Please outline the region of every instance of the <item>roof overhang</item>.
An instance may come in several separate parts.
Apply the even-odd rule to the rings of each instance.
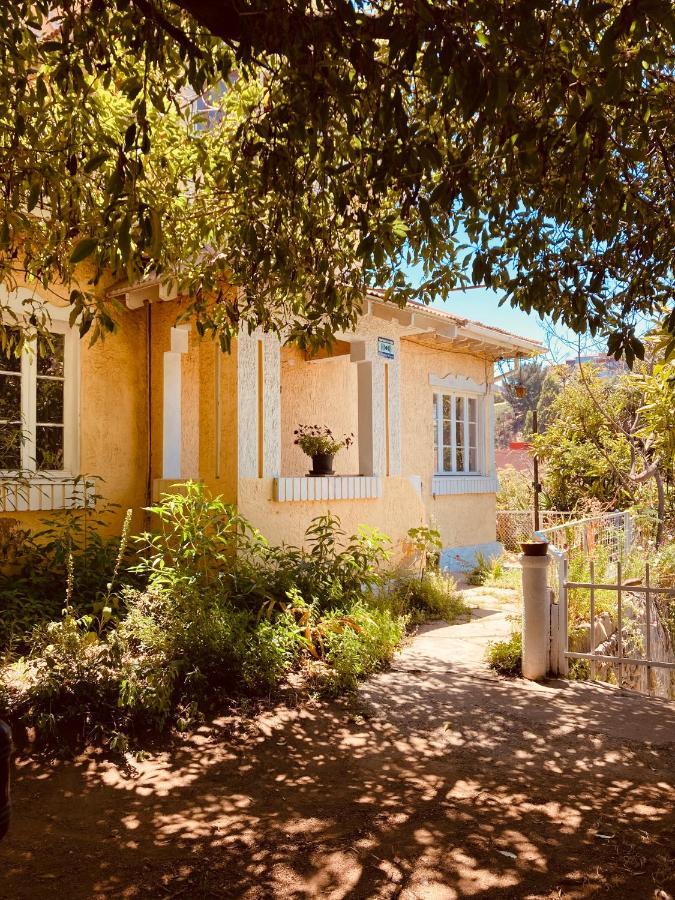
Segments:
[[[391,301],[384,300],[380,292],[368,291],[364,299],[363,313],[388,322],[396,322],[403,330],[402,337],[425,342],[431,341],[447,349],[475,353],[495,360],[532,357],[545,352],[545,348],[540,342],[519,336],[430,307],[411,302],[402,307]],[[125,283],[110,288],[107,293],[127,305],[132,310],[140,308],[147,302],[168,301],[176,299],[179,293],[174,289],[170,290],[156,277],[152,275],[133,284]]]
[[[475,353],[495,360],[532,357],[544,353],[546,349],[541,342],[519,336],[430,307],[415,303],[410,303],[402,307],[369,292],[364,303],[364,313],[383,320],[397,322],[404,331],[404,337],[411,339],[429,339],[449,350],[455,349]]]
[[[124,303],[131,311],[143,306],[147,302],[175,300],[178,296],[176,289],[170,290],[157,277],[149,276],[132,284],[128,283],[119,284],[112,287],[107,291],[107,296],[114,298]]]

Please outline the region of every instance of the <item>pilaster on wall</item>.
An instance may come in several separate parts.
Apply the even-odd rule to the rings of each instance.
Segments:
[[[278,477],[280,473],[281,453],[281,345],[277,336],[256,332],[251,334],[240,333],[237,340],[237,363],[238,469],[239,478]]]
[[[351,360],[358,365],[358,430],[359,466],[361,474],[378,476],[399,475],[401,471],[401,442],[399,365],[400,349],[397,341],[393,360],[378,356],[376,337],[362,340],[353,340],[351,347]]]
[[[182,436],[182,355],[188,352],[189,342],[189,326],[171,327],[170,350],[164,353],[163,366],[163,443],[162,478],[166,480],[177,480],[181,478]]]
[[[488,382],[485,403],[485,414],[486,422],[485,426],[486,446],[486,450],[487,474],[496,478],[495,439],[495,414],[493,384]]]

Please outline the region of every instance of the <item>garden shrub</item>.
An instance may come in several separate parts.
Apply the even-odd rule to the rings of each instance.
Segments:
[[[509,676],[518,676],[522,674],[522,635],[520,629],[512,634],[508,640],[489,642],[486,654],[486,658],[489,666],[502,675]]]
[[[392,656],[405,631],[407,617],[387,599],[382,572],[388,557],[388,541],[379,531],[363,528],[349,538],[342,531],[338,519],[326,516],[314,520],[308,529],[305,548],[273,547],[231,507],[196,484],[187,484],[151,510],[160,526],[156,532],[139,535],[135,563],[128,579],[122,569],[125,539],[109,571],[107,588],[97,588],[93,598],[79,593],[82,582],[75,573],[79,558],[71,555],[65,561],[65,608],[61,619],[37,627],[31,635],[28,654],[3,670],[0,685],[0,710],[16,722],[34,726],[45,741],[106,739],[111,747],[126,748],[131,738],[175,724],[182,728],[226,697],[273,690],[292,669],[318,661],[323,669],[323,689],[330,693],[353,689],[358,679],[384,665]],[[435,594],[426,576],[420,591],[428,608],[448,609],[455,600],[448,584]]]
[[[355,689],[359,679],[381,668],[393,655],[405,632],[405,618],[393,615],[386,609],[378,609],[358,604],[351,609],[348,623],[343,620],[343,616],[333,618],[336,627],[331,627],[331,619],[327,619],[325,635],[325,659],[328,666],[325,687],[325,692],[336,692]]]
[[[99,613],[104,601],[111,593],[109,584],[119,588],[120,580],[133,584],[135,578],[127,569],[133,555],[127,543],[128,516],[121,537],[109,537],[105,533],[116,507],[110,503],[97,509],[89,508],[62,511],[57,517],[43,520],[37,531],[30,532],[17,526],[0,528],[0,652],[10,655],[29,649],[31,630],[38,624],[55,620],[63,609],[70,560],[72,564],[72,592],[74,599],[74,614]]]
[[[383,592],[383,604],[398,615],[408,616],[413,624],[419,624],[426,621],[440,619],[451,623],[469,612],[460,592],[456,588],[456,583],[450,576],[435,572],[427,572],[422,577],[410,575],[400,575],[394,578],[388,583]]]

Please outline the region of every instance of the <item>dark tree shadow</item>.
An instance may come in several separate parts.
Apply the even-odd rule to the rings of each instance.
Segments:
[[[72,762],[48,765],[22,759],[17,762],[14,827],[0,850],[2,898],[214,897],[455,898],[583,897],[650,898],[673,877],[668,855],[673,846],[672,786],[675,715],[674,705],[597,685],[553,682],[541,686],[500,679],[416,653],[403,671],[384,672],[363,687],[356,702],[320,703],[268,713],[238,728],[218,719],[168,752],[151,756],[124,773],[96,752]]]

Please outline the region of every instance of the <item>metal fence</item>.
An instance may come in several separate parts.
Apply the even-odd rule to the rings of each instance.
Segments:
[[[568,675],[571,661],[585,661],[589,668],[585,674],[577,668],[575,676],[615,682],[620,686],[669,699],[675,698],[675,653],[672,618],[675,613],[675,588],[655,586],[651,583],[649,563],[645,563],[643,577],[624,581],[621,560],[616,563],[616,581],[596,580],[594,561],[590,562],[589,581],[569,581],[568,551],[550,547],[552,563],[549,569],[551,591],[550,622],[550,663],[553,674]],[[570,595],[575,591],[585,591],[588,598],[588,623],[570,623],[569,609]],[[577,630],[576,638],[585,646],[571,647],[571,632],[575,626]],[[604,596],[605,612],[598,613],[598,602]],[[606,611],[608,594],[616,599],[611,603],[611,613]]]
[[[498,510],[496,514],[496,531],[497,540],[504,546],[507,551],[514,552],[520,551],[520,542],[531,538],[534,528],[533,512],[529,510]],[[548,510],[542,510],[540,514],[540,526],[547,529],[574,519],[576,514],[571,512],[564,512]]]
[[[655,541],[659,519],[655,512],[645,511],[618,511],[580,518],[577,513],[548,510],[541,510],[540,515],[540,533],[556,548],[582,552],[587,556],[597,556],[604,550],[612,563],[626,557],[632,546],[647,548]],[[533,514],[531,510],[498,510],[496,514],[496,538],[509,552],[518,552],[522,541],[531,539],[534,529]]]
[[[580,552],[587,557],[596,557],[615,563],[627,557],[633,544],[635,534],[633,518],[629,512],[617,511],[570,521],[550,527],[544,527],[537,533],[546,538],[550,545],[560,550],[565,550],[574,553]]]

